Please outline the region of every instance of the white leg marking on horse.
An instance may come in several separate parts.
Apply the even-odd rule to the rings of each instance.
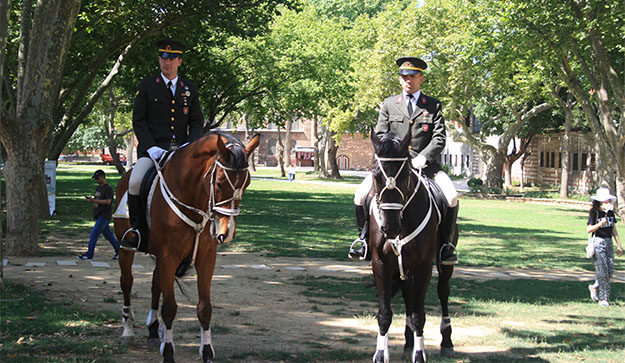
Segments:
[[[173,342],[173,329],[166,329],[164,324],[162,324],[160,329],[161,337],[160,354],[163,355],[165,344],[170,343],[172,344],[172,347],[175,354],[175,346]]]
[[[442,316],[441,320],[440,329],[440,333],[442,334],[445,329],[451,325],[450,317],[448,316]]]
[[[203,328],[201,328],[201,343],[199,349],[199,353],[202,358],[203,352],[203,347],[206,345],[210,345],[211,351],[212,349],[213,359],[215,356],[215,352],[212,343],[211,329],[210,328],[207,330],[203,330]]]
[[[412,362],[413,362],[417,361],[415,359],[417,352],[421,352],[423,359],[424,363],[426,360],[426,358],[424,344],[424,337],[422,336],[417,336],[417,332],[414,332],[414,344],[412,356]]]
[[[134,315],[130,306],[123,306],[122,312],[123,322],[123,330],[122,337],[135,337],[133,325],[134,319]]]
[[[378,332],[376,348],[376,353],[374,353],[374,355],[373,359],[375,359],[375,355],[377,354],[377,351],[382,350],[384,353],[384,361],[389,363],[390,359],[390,355],[388,347],[388,333],[385,335],[380,335]]]
[[[154,321],[158,320],[158,310],[151,309],[148,314],[146,321],[146,326],[149,327]]]

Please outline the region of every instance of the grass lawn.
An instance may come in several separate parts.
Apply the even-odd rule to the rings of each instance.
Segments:
[[[243,199],[237,225],[237,238],[233,243],[223,246],[223,250],[258,252],[271,256],[320,257],[347,260],[347,249],[357,234],[353,212],[353,194],[356,187],[351,185],[333,184],[288,183],[270,180],[253,180]],[[489,266],[554,269],[592,270],[594,265],[585,257],[584,247],[587,240],[586,225],[587,211],[560,206],[461,198],[459,217],[460,238],[458,247],[462,264],[469,266]],[[45,239],[79,238],[86,240],[93,223],[91,219],[91,205],[83,201],[84,195],[93,193],[96,185],[90,177],[95,169],[102,168],[107,172],[107,179],[114,188],[119,177],[113,167],[61,165],[57,171],[57,216],[40,222],[43,252],[47,254],[63,254],[63,250],[46,246]],[[277,173],[276,169],[259,169],[259,172]],[[624,269],[624,265],[617,260],[616,269]],[[618,225],[621,235],[625,235],[623,224]],[[310,180],[318,180],[310,174]]]
[[[462,344],[480,347],[480,351],[463,353],[452,360],[443,359],[429,351],[428,360],[436,362],[499,362],[503,361],[558,362],[588,361],[597,362],[620,362],[625,355],[622,338],[625,334],[625,285],[612,283],[612,306],[604,310],[589,301],[585,282],[568,281],[512,280],[475,281],[455,278],[452,282],[452,291],[450,303],[453,329],[464,332]],[[244,197],[237,226],[237,240],[219,249],[253,252],[270,256],[322,257],[345,261],[347,250],[356,233],[352,202],[355,186],[342,184],[286,183],[282,181],[253,180]],[[587,212],[564,207],[461,198],[459,219],[460,233],[459,253],[462,265],[585,270],[593,270],[591,262],[585,258]],[[26,361],[37,352],[56,349],[60,357],[45,361],[107,361],[106,351],[116,353],[124,350],[114,344],[96,341],[97,336],[105,331],[108,314],[85,314],[71,308],[70,304],[54,304],[22,287],[9,285],[2,297],[0,361]],[[97,184],[89,178],[98,167],[106,170],[110,185],[114,186],[119,178],[113,167],[60,164],[57,173],[57,216],[40,222],[42,254],[67,255],[63,240],[87,240],[92,223],[90,204],[83,201],[83,195],[93,193]],[[301,286],[310,301],[332,300],[334,314],[344,316],[357,313],[367,324],[374,321],[377,307],[370,277],[348,278],[303,276],[290,282]],[[427,297],[428,324],[438,325],[440,318],[434,277]],[[403,325],[401,296],[394,299],[394,324]],[[309,361],[318,356],[313,353],[280,358],[289,361]],[[369,338],[354,337],[354,344],[371,345]],[[313,176],[299,172],[296,180],[318,180]],[[322,356],[328,360],[338,359],[330,350]],[[623,270],[623,259],[616,259],[616,269]],[[622,237],[625,232],[620,222],[618,227]]]

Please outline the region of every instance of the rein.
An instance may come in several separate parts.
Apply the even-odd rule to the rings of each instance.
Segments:
[[[160,188],[163,198],[175,214],[188,225],[193,228],[196,234],[192,258],[190,266],[194,266],[197,254],[199,243],[199,237],[204,230],[208,222],[211,221],[211,234],[215,239],[216,233],[214,219],[215,212],[231,217],[229,223],[233,223],[233,217],[238,216],[240,209],[234,209],[234,203],[242,198],[242,188],[235,188],[229,177],[227,172],[224,173],[229,184],[234,192],[232,197],[224,201],[216,202],[215,193],[215,173],[218,166],[226,171],[240,171],[240,169],[235,169],[227,167],[220,163],[218,159],[218,155],[214,165],[202,176],[203,180],[211,172],[211,184],[208,207],[206,211],[193,207],[182,202],[174,196],[167,184],[157,161],[153,160],[158,174]],[[182,213],[176,204],[192,211],[201,216],[201,222],[197,223]],[[219,207],[231,200],[231,208]],[[247,171],[246,176],[245,184],[249,178],[249,171]],[[171,159],[172,153],[165,162],[167,162]]]
[[[398,236],[392,240],[387,240],[398,259],[398,264],[400,272],[400,276],[402,280],[406,279],[403,267],[403,261],[401,253],[403,247],[419,235],[425,228],[429,222],[432,214],[432,206],[434,205],[439,216],[439,224],[440,222],[440,212],[434,202],[432,193],[426,184],[420,171],[410,169],[417,177],[417,183],[407,201],[402,191],[396,187],[396,179],[404,167],[408,157],[400,158],[379,158],[376,153],[375,158],[378,163],[380,169],[385,178],[385,186],[379,194],[377,194],[378,198],[374,198],[370,208],[378,224],[381,225],[380,210],[400,210],[400,219],[403,219],[403,212],[413,199],[422,184],[427,191],[429,204],[427,213],[419,225],[409,234],[401,238]],[[377,199],[387,190],[396,190],[401,194],[403,203],[380,203],[378,207]],[[399,162],[403,163],[394,177],[388,177],[382,166],[382,162]]]

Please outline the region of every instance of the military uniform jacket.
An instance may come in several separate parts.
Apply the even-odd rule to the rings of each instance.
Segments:
[[[389,97],[383,103],[375,130],[376,134],[391,132],[403,139],[410,128],[411,132],[410,154],[412,159],[420,154],[426,157],[429,167],[426,169],[437,169],[439,170],[427,170],[433,172],[440,170],[439,157],[445,146],[446,142],[446,134],[444,122],[441,112],[441,105],[440,101],[432,97],[424,95],[422,91],[417,101],[417,105],[413,111],[412,117],[409,117],[407,105],[407,101],[402,94]]]
[[[139,84],[134,103],[133,116],[133,128],[138,141],[138,157],[148,157],[147,150],[153,146],[158,146],[168,151],[174,137],[177,144],[181,145],[187,142],[191,142],[201,137],[204,124],[203,116],[196,87],[190,82],[179,77],[177,82],[175,96],[172,97],[171,93],[160,74],[145,78]]]

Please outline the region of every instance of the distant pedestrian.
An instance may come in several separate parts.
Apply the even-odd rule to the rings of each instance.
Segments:
[[[294,179],[295,181],[296,170],[295,166],[292,164],[291,163],[288,169],[288,179],[291,183]]]
[[[90,233],[90,238],[88,246],[88,251],[84,254],[76,257],[82,260],[93,260],[96,244],[100,234],[103,234],[113,247],[115,251],[114,260],[118,260],[119,245],[117,240],[111,231],[109,226],[112,216],[112,202],[114,194],[112,187],[107,184],[104,170],[96,170],[92,177],[98,185],[93,197],[89,196],[85,196],[86,200],[93,204],[95,224]]]
[[[615,225],[617,221],[614,214],[612,202],[615,198],[607,188],[599,188],[595,196],[591,197],[592,201],[592,207],[589,212],[587,232],[592,234],[591,238],[591,242],[594,247],[594,254],[593,258],[596,270],[596,280],[593,284],[588,286],[591,299],[598,302],[600,306],[609,306],[610,290],[610,278],[612,277],[614,268],[614,253],[612,239],[612,235],[617,242],[617,255],[620,257],[623,253],[621,242]]]

